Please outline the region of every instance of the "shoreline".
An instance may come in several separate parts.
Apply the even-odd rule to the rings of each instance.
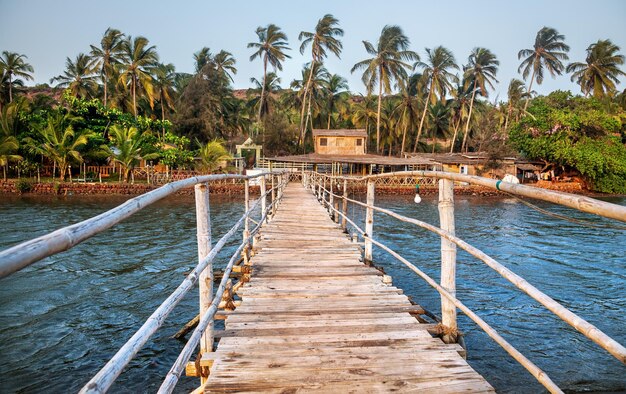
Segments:
[[[17,180],[0,181],[0,195],[55,195],[60,196],[83,195],[102,195],[137,196],[156,189],[162,185],[112,183],[89,183],[75,182],[55,183],[51,182],[31,183],[29,190],[25,191],[18,191]],[[622,197],[626,196],[622,194],[610,194],[598,193],[582,189],[579,184],[565,185],[569,186],[578,185],[574,187],[565,187],[561,184],[552,185],[546,182],[541,188],[590,197]],[[470,185],[468,186],[456,186],[454,190],[455,195],[465,195],[487,197],[503,196],[502,192],[480,186]],[[209,189],[211,194],[220,195],[244,195],[244,185],[236,183],[229,184],[221,183],[211,184]],[[381,185],[376,188],[377,194],[386,195],[410,195],[415,194],[415,188],[411,186],[387,186]],[[420,195],[433,195],[438,193],[438,186],[420,186]],[[194,195],[193,186],[176,191],[175,195]],[[259,186],[250,186],[250,193],[259,195]],[[365,186],[350,189],[354,192],[365,192]]]

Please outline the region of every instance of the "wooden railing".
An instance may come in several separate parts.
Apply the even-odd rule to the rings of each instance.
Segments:
[[[250,176],[236,175],[210,175],[193,177],[166,185],[128,201],[102,214],[23,243],[0,252],[0,278],[8,276],[44,258],[66,250],[104,231],[151,204],[184,188],[194,186],[195,190],[198,254],[198,263],[182,282],[152,314],[146,321],[93,378],[82,388],[81,393],[102,393],[107,391],[123,370],[149,339],[161,326],[173,309],[194,286],[199,281],[200,307],[200,322],[166,377],[159,391],[164,394],[172,392],[187,363],[199,344],[202,352],[212,351],[213,338],[212,323],[225,291],[232,270],[240,254],[247,261],[256,235],[262,223],[273,215],[282,197],[282,190],[291,178],[289,173],[275,172]],[[209,210],[209,188],[212,183],[231,180],[242,181],[245,189],[244,214],[216,244],[212,246]],[[214,296],[212,286],[214,276],[212,262],[225,245],[237,232],[243,224],[243,240],[226,266],[221,282]],[[249,189],[252,179],[260,185],[260,198],[250,205]],[[251,216],[256,212],[259,207],[259,217],[256,221]],[[256,223],[255,227],[251,228],[251,223]],[[268,181],[271,186],[266,188]]]
[[[458,246],[486,264],[523,292],[534,299],[564,321],[607,351],[622,363],[626,363],[626,348],[594,326],[572,312],[482,251],[455,236],[454,211],[454,182],[464,182],[518,195],[547,201],[606,217],[626,222],[626,207],[621,206],[581,196],[546,190],[474,176],[436,171],[412,171],[357,177],[334,176],[306,171],[302,175],[303,186],[311,189],[338,223],[340,217],[342,226],[347,232],[349,223],[364,239],[364,259],[372,261],[372,246],[376,245],[407,266],[441,294],[442,324],[448,328],[450,333],[457,330],[456,311],[457,307],[472,320],[551,392],[560,393],[560,389],[543,371],[511,345],[488,324],[471,310],[456,297],[456,247]],[[388,247],[375,239],[373,233],[374,211],[383,213],[403,222],[419,226],[441,236],[441,283],[439,284],[416,266]],[[421,177],[439,180],[439,201],[440,227],[400,215],[392,211],[375,206],[375,188],[378,180],[388,177]],[[366,208],[364,230],[348,217],[348,202]],[[366,203],[348,198],[348,182],[353,183],[366,183]],[[454,339],[444,336],[444,342]],[[342,190],[341,195],[334,191]]]

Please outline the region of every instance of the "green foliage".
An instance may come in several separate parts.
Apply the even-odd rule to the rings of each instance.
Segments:
[[[201,145],[198,152],[199,160],[196,164],[197,168],[203,171],[211,172],[215,172],[219,170],[223,170],[222,163],[232,159],[232,157],[223,145],[223,141],[213,140],[204,145]]]
[[[33,189],[33,185],[32,181],[22,178],[15,182],[16,191],[17,190],[20,194],[24,193],[29,192]]]
[[[587,99],[580,97],[572,97],[570,92],[555,92],[550,95],[534,100],[529,108],[530,114],[512,128],[510,138],[513,145],[531,159],[538,159],[559,167],[575,169],[588,180],[594,190],[602,192],[626,193],[626,148],[622,143],[620,133],[623,127],[621,110],[612,113],[602,109],[602,104],[595,99]]]

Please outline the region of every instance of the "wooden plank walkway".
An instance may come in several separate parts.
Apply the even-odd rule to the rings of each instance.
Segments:
[[[379,271],[362,263],[360,250],[328,216],[312,194],[300,185],[291,183],[285,191],[283,201],[274,218],[262,228],[261,240],[251,261],[252,271],[251,280],[240,289],[242,304],[226,318],[225,331],[215,333],[221,338],[216,352],[203,355],[202,365],[213,362],[204,392],[272,392],[277,393],[318,392],[338,393],[343,392],[493,392],[493,388],[458,355],[459,346],[445,344],[427,332],[428,324],[420,324],[411,314],[422,309],[412,304],[399,288],[384,284]]]

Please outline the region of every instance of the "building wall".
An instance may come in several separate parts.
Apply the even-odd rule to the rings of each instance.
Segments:
[[[348,155],[360,155],[365,154],[365,137],[353,137],[315,136],[315,152],[319,154]],[[326,141],[326,146],[322,145],[324,138]],[[356,145],[360,139],[361,145]]]

